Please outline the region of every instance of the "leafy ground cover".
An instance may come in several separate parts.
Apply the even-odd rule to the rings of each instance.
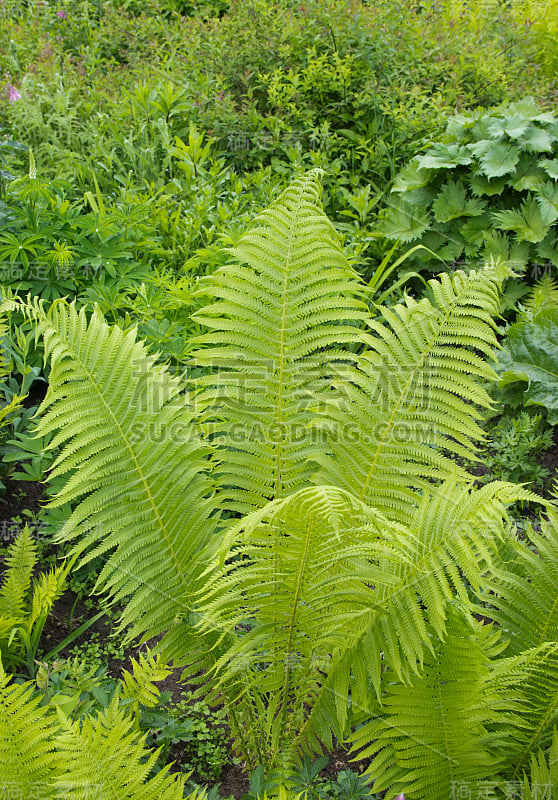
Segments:
[[[65,438],[36,414],[48,388],[61,383],[51,343],[38,334],[38,321],[19,301],[52,303],[65,297],[90,315],[95,304],[105,321],[142,342],[145,373],[156,371],[164,391],[200,390],[199,420],[207,446],[222,448],[213,467],[223,507],[200,511],[227,524],[241,515],[308,489],[309,461],[324,447],[319,482],[355,492],[360,469],[369,502],[371,474],[375,509],[388,516],[395,496],[390,545],[395,553],[409,496],[416,508],[430,481],[447,479],[445,458],[475,476],[471,490],[489,493],[496,480],[525,484],[534,492],[505,500],[516,536],[493,574],[524,576],[522,561],[540,549],[540,501],[553,502],[558,456],[557,226],[558,216],[558,128],[554,2],[462,2],[214,0],[138,0],[43,2],[13,0],[0,8],[0,273],[4,298],[2,326],[1,567],[4,589],[9,583],[10,547],[27,528],[39,556],[29,568],[36,586],[71,548],[58,537],[81,507],[60,473],[46,480]],[[245,686],[261,741],[243,742],[241,725],[224,709],[244,697],[224,668],[228,687],[201,691],[196,670],[181,684],[182,667],[169,670],[136,641],[145,629],[150,648],[162,641],[125,609],[129,587],[111,601],[92,593],[107,562],[102,543],[86,564],[73,565],[61,590],[22,591],[20,624],[0,605],[0,650],[4,667],[67,717],[68,725],[103,714],[146,735],[147,746],[161,748],[150,769],[154,776],[170,761],[195,784],[209,786],[210,798],[274,795],[277,740],[285,752],[315,702],[326,670],[310,660],[301,702],[294,685],[301,655],[283,669],[284,687],[269,667],[265,692],[258,683],[269,653],[249,648],[251,625],[258,634],[252,580],[237,571],[237,561],[255,559],[267,518],[260,517],[262,528],[236,527],[244,549],[220,551],[220,581],[208,570],[207,583],[224,643],[251,665]],[[321,170],[321,203],[333,226],[330,230],[308,200],[325,255],[347,272],[328,272],[329,287],[309,277],[299,303],[308,305],[308,321],[295,316],[283,403],[299,424],[315,426],[319,438],[287,447],[269,476],[270,453],[233,437],[250,413],[261,427],[263,410],[275,414],[261,372],[239,379],[246,353],[256,362],[273,337],[254,342],[255,329],[277,301],[272,279],[257,290],[246,268],[227,266],[234,247],[249,267],[260,254],[252,220],[311,170]],[[474,359],[491,351],[486,331],[464,359],[478,379],[478,390],[463,381],[444,402],[448,415],[472,421],[466,432],[437,417],[430,443],[414,441],[422,413],[405,404],[405,439],[386,442],[359,414],[364,403],[386,424],[407,363],[387,378],[382,403],[367,370],[381,367],[388,350],[365,354],[379,331],[390,345],[431,302],[434,316],[450,284],[426,285],[433,275],[444,272],[459,296],[461,275],[493,259],[505,266],[501,300],[484,298],[500,349],[486,368]],[[313,798],[424,797],[423,775],[405,785],[404,746],[389,737],[390,714],[405,677],[426,699],[436,664],[426,659],[411,635],[401,653],[386,622],[384,707],[378,703],[380,676],[370,657],[366,704],[362,673],[352,672],[350,692],[339,669],[336,679],[349,702],[351,725],[320,734],[324,743],[292,768],[289,792]],[[451,602],[477,602],[474,620],[447,610],[447,638],[442,637],[442,614],[419,618],[436,590],[426,584],[413,612],[448,670],[458,669],[458,642],[473,638],[484,669],[458,678],[481,692],[500,674],[502,692],[508,663],[475,627],[478,618],[515,630],[495,587],[465,562],[466,583]],[[499,699],[492,693],[494,724],[483,717],[474,733],[489,766],[505,777],[490,789],[499,798],[521,779],[524,797],[538,797],[547,769],[543,753],[530,774],[505,772],[504,744],[496,748]],[[332,330],[321,333],[321,355],[337,341],[333,372],[317,376],[310,401],[296,361],[325,317]],[[335,426],[348,421],[329,404],[333,392],[368,444],[329,441],[314,414],[318,400]],[[452,792],[481,791],[482,775],[463,763],[452,779]],[[418,401],[434,416],[438,373],[425,371]],[[386,464],[415,457],[406,485],[393,489]],[[519,662],[533,645],[521,630],[506,652]],[[273,523],[297,532],[298,518],[286,503]],[[233,576],[245,584],[235,601],[220,596],[216,585],[229,586]],[[347,704],[318,708],[318,714],[347,721]],[[430,324],[425,316],[417,336],[400,345],[408,358]],[[126,645],[117,620],[124,611],[134,635]],[[549,716],[540,745],[549,752],[555,716]],[[532,673],[521,677],[536,720]],[[553,634],[536,642],[553,665]],[[361,774],[370,767],[380,788],[374,793]],[[479,433],[478,461],[464,440]],[[383,754],[369,745],[370,718]],[[554,710],[554,672],[544,700]],[[372,446],[380,454],[372,465],[362,467]],[[342,383],[354,359],[351,390]],[[475,403],[484,408],[477,419],[467,415]],[[18,563],[24,572],[31,556],[23,552]],[[302,627],[297,645],[302,653],[307,630]],[[407,659],[424,670],[405,673]],[[176,384],[156,370],[164,364]],[[309,305],[323,291],[323,307]],[[243,358],[222,332],[229,330]],[[372,331],[355,336],[372,318]],[[451,405],[462,391],[464,406]],[[267,614],[264,595],[255,598]]]

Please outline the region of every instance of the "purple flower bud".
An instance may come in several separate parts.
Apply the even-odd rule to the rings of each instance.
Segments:
[[[67,19],[67,13],[66,11],[62,9],[57,12],[57,16],[61,19]]]
[[[405,800],[404,794],[400,793],[395,799],[396,800]]]
[[[18,100],[22,97],[19,92],[12,84],[8,83],[6,86],[6,91],[9,102],[14,102]]]

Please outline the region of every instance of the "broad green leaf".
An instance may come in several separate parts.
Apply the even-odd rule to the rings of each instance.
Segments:
[[[461,226],[459,230],[465,241],[468,254],[474,255],[484,242],[487,231],[491,226],[489,214],[484,214],[480,216],[470,219]]]
[[[403,201],[395,208],[391,210],[389,217],[383,220],[380,225],[380,231],[386,238],[393,239],[399,239],[405,243],[410,242],[418,238],[430,226],[430,218],[427,212],[413,204]]]
[[[523,150],[531,153],[552,152],[552,145],[556,137],[547,130],[531,125],[524,135],[520,138],[519,143]]]
[[[538,167],[544,169],[547,174],[553,179],[558,180],[558,158],[556,158],[551,160],[543,159],[538,162]]]
[[[514,230],[519,241],[527,241],[535,243],[542,242],[548,231],[548,227],[542,215],[537,201],[531,197],[521,204],[521,210],[510,210],[492,213],[492,218],[495,225],[504,230]]]
[[[550,230],[547,235],[537,248],[537,256],[544,261],[551,261],[553,265],[558,266],[558,235],[552,230]]]
[[[451,169],[461,165],[466,165],[471,164],[472,160],[466,149],[456,144],[435,144],[422,156],[417,157],[417,162],[420,169]]]
[[[532,120],[544,123],[552,123],[556,120],[556,116],[551,112],[542,112],[532,96],[527,96],[509,105],[508,110],[510,114],[516,114],[528,117]]]
[[[523,135],[527,130],[529,126],[529,120],[520,114],[514,114],[503,119],[496,118],[491,121],[488,126],[490,134],[495,139],[500,137],[506,135],[513,139],[517,139]]]
[[[533,157],[530,155],[523,154],[514,172],[507,181],[507,184],[519,192],[530,191],[536,191],[545,182],[546,178],[543,170],[534,164]]]
[[[467,199],[465,185],[460,181],[456,182],[449,180],[441,189],[432,207],[435,218],[438,222],[448,222],[456,218],[463,216],[478,216],[483,213],[485,206],[483,203],[477,200]]]
[[[558,217],[558,183],[548,181],[540,190],[536,198],[539,204],[542,218],[547,225],[551,225]]]
[[[516,147],[495,142],[492,142],[486,150],[479,156],[481,165],[486,176],[490,178],[499,177],[511,173],[520,159],[520,151]]]
[[[524,381],[528,384],[524,394],[526,405],[539,405],[547,408],[549,424],[558,424],[558,309],[539,314],[535,322],[518,323],[510,328],[503,349],[499,355],[499,362],[501,375],[500,386],[518,381]]]
[[[428,185],[430,178],[429,170],[421,169],[415,161],[413,161],[403,168],[396,178],[391,192],[402,193],[411,190],[424,187]]]
[[[478,172],[477,174],[473,175],[470,181],[471,191],[478,196],[493,196],[502,193],[506,185],[506,179],[504,178],[490,179]]]

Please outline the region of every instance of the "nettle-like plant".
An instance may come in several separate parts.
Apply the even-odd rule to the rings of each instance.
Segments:
[[[385,237],[425,246],[409,253],[409,258],[437,272],[446,264],[481,264],[493,258],[501,258],[512,265],[516,271],[523,271],[528,263],[549,261],[558,267],[558,241],[557,237],[558,201],[558,119],[554,113],[541,111],[530,97],[492,110],[456,115],[449,120],[444,139],[431,145],[404,168],[395,181],[390,198],[390,206],[384,213],[380,228]]]
[[[440,646],[452,650],[443,663],[467,679],[469,657],[484,681],[486,659],[496,652],[495,638],[474,623],[471,598],[481,598],[513,540],[505,506],[519,499],[536,500],[526,489],[498,482],[478,488],[453,458],[475,459],[475,444],[483,435],[477,421],[491,400],[477,381],[495,378],[485,359],[493,354],[500,285],[508,270],[496,265],[468,275],[460,272],[430,281],[428,297],[409,298],[372,318],[362,300],[359,279],[346,260],[335,232],[319,205],[319,171],[313,171],[295,181],[231,251],[231,261],[207,281],[215,300],[196,316],[211,330],[198,343],[197,363],[206,373],[188,386],[158,361],[134,335],[59,300],[46,311],[38,300],[29,309],[43,337],[51,365],[49,391],[41,408],[40,435],[54,434],[51,447],[60,449],[50,476],[66,482],[52,503],[74,507],[59,535],[83,561],[101,555],[107,559],[96,586],[125,607],[120,622],[130,637],[160,637],[159,653],[185,667],[185,676],[227,709],[231,733],[248,764],[288,770],[303,751],[316,751],[347,734],[349,698],[354,713],[386,703],[390,685],[399,680],[407,689],[431,674]],[[498,742],[519,737],[518,715],[500,713],[491,700],[497,734],[483,744],[481,766],[470,756],[476,740],[483,739],[486,714],[460,713],[461,737],[434,747],[430,757],[439,763],[429,787],[404,770],[392,772],[390,759],[375,761],[375,779],[384,775],[390,799],[410,785],[409,798],[443,797],[452,774],[471,781],[503,764],[492,752]],[[445,711],[485,701],[479,680],[468,693],[459,682],[447,685]],[[504,702],[527,672],[523,660],[501,686]],[[420,754],[416,730],[432,724],[409,710],[410,736]],[[461,629],[479,638],[479,646],[454,651]],[[530,654],[531,662],[541,665],[545,654]]]

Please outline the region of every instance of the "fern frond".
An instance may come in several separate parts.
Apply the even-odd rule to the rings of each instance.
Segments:
[[[466,786],[472,797],[477,797],[485,781],[492,783],[500,765],[501,726],[522,725],[518,711],[520,707],[520,693],[512,687],[494,687],[490,681],[490,658],[482,645],[484,636],[479,623],[474,623],[455,607],[448,607],[445,637],[443,641],[434,636],[435,646],[425,659],[423,672],[406,684],[385,680],[386,690],[382,700],[383,712],[359,728],[352,737],[360,757],[373,757],[368,771],[373,780],[374,791],[387,790],[386,800],[391,800],[401,792],[417,800],[454,797],[455,786]]]
[[[310,472],[308,461],[319,442],[307,430],[313,408],[341,362],[349,360],[351,353],[339,347],[358,342],[355,321],[365,318],[365,307],[357,298],[359,288],[358,279],[345,258],[335,230],[319,204],[319,170],[313,170],[290,185],[271,207],[258,216],[255,228],[246,233],[231,251],[234,262],[218,270],[212,277],[208,291],[218,300],[195,315],[196,320],[213,330],[197,340],[206,347],[195,354],[198,363],[214,370],[197,381],[206,424],[221,445],[219,479],[224,488],[226,506],[243,513],[306,486]]]
[[[547,752],[541,751],[531,756],[531,765],[529,779],[525,774],[522,785],[522,800],[553,800],[558,790],[558,732],[554,730],[551,745]]]
[[[160,697],[160,692],[155,682],[163,680],[172,672],[164,663],[159,653],[154,656],[148,649],[146,653],[139,652],[139,661],[132,659],[132,673],[126,670],[122,671],[122,697],[140,703],[146,707],[155,707]]]
[[[444,275],[437,281],[429,281],[431,299],[409,299],[389,309],[381,308],[382,319],[369,322],[371,332],[362,336],[369,350],[360,357],[356,366],[347,368],[344,379],[335,383],[343,399],[331,403],[327,413],[328,423],[333,425],[333,434],[330,438],[331,453],[325,452],[315,457],[322,467],[319,477],[320,482],[339,485],[400,520],[408,519],[426,480],[443,479],[457,470],[451,455],[475,460],[475,444],[485,436],[477,422],[481,415],[478,409],[490,407],[490,397],[477,381],[494,379],[495,373],[484,359],[492,355],[497,344],[493,319],[499,310],[498,288],[505,274],[504,268],[491,267],[477,273]]]
[[[493,577],[486,582],[485,591],[489,593],[480,610],[483,615],[496,621],[509,641],[507,654],[525,659],[530,658],[526,679],[521,686],[526,699],[522,715],[528,724],[525,730],[515,732],[509,741],[510,753],[508,761],[512,777],[517,780],[534,750],[549,745],[553,728],[558,722],[558,600],[556,590],[558,579],[558,513],[550,508],[547,521],[541,519],[541,529],[537,532],[528,524],[525,541],[515,541],[512,559],[493,571]]]
[[[216,501],[211,497],[212,485],[206,473],[209,448],[192,435],[191,412],[182,393],[183,385],[138,342],[134,330],[127,333],[108,325],[97,308],[91,317],[60,301],[54,303],[46,314],[37,303],[33,309],[51,364],[49,391],[41,406],[40,435],[55,432],[50,447],[61,449],[49,476],[67,479],[50,505],[73,504],[74,509],[59,533],[59,540],[76,542],[74,552],[90,551],[85,559],[103,554],[107,560],[98,580],[98,588],[106,589],[115,600],[127,603],[120,623],[131,626],[130,636],[176,632],[182,618],[188,615],[190,599],[198,587],[201,551],[208,543],[215,528]]]
[[[505,534],[505,504],[524,494],[522,489],[506,484],[490,484],[474,492],[454,480],[425,495],[409,527],[392,521],[345,491],[323,486],[303,490],[247,516],[229,531],[223,545],[223,563],[208,571],[208,583],[200,600],[201,630],[221,632],[218,644],[222,649],[213,668],[230,696],[244,701],[247,691],[267,697],[263,713],[256,700],[250,701],[255,719],[263,726],[261,750],[277,754],[267,737],[290,734],[288,740],[296,746],[304,740],[313,749],[344,729],[349,685],[354,706],[367,698],[370,679],[380,694],[382,672],[387,663],[400,678],[420,671],[434,632],[441,637],[445,631],[446,604],[456,593],[467,601],[469,585],[478,591],[482,575],[497,554],[496,540]]]
[[[326,676],[332,652],[342,648],[353,623],[373,601],[370,586],[379,576],[371,561],[382,553],[381,536],[391,523],[352,496],[334,487],[306,488],[284,499],[274,501],[243,519],[229,531],[221,552],[222,562],[214,565],[200,601],[200,629],[209,632],[220,631],[219,643],[223,648],[214,665],[216,685],[224,691],[228,703],[234,704],[241,700],[253,710],[252,726],[258,729],[260,754],[265,764],[275,764],[279,758],[286,765],[300,746],[298,732],[308,706],[314,703]],[[346,703],[343,699],[336,710],[336,716],[346,719]]]
[[[29,528],[25,526],[14,541],[10,545],[5,560],[5,571],[3,581],[0,590],[0,616],[6,616],[11,618],[22,619],[26,614],[26,598],[30,590],[32,574],[37,558],[37,549]]]
[[[556,589],[558,582],[558,512],[550,508],[547,520],[541,520],[538,532],[527,522],[524,541],[514,540],[512,554],[508,561],[494,570],[493,576],[488,578],[485,588],[486,593],[482,608],[482,614],[497,622],[509,639],[509,654],[513,655],[551,641],[558,641],[558,597]]]
[[[55,751],[53,736],[58,725],[47,716],[47,709],[39,705],[41,696],[33,696],[33,684],[18,685],[11,682],[0,662],[0,796],[11,798],[40,796],[48,800],[58,798],[54,786],[54,778],[62,763],[59,756]]]
[[[343,649],[334,655],[328,671],[327,686],[309,717],[309,729],[325,730],[332,698],[348,697],[349,675],[352,673],[351,694],[353,707],[370,704],[368,698],[371,683],[379,699],[382,689],[382,675],[386,665],[404,682],[422,671],[425,658],[432,653],[432,630],[440,638],[445,635],[447,603],[457,596],[467,604],[470,587],[478,592],[482,585],[482,577],[498,554],[497,541],[506,535],[506,505],[525,491],[509,484],[493,483],[474,491],[453,480],[443,484],[424,496],[408,526],[391,524],[383,533],[384,559],[377,564],[381,571],[374,575],[368,610],[354,619]]]
[[[119,800],[184,800],[184,778],[169,774],[167,766],[151,777],[158,753],[144,747],[145,736],[137,732],[134,719],[118,707],[118,697],[114,698],[109,708],[96,717],[86,717],[82,723],[69,721],[59,710],[57,719],[46,705],[40,705],[41,695],[33,696],[33,683],[19,685],[11,683],[0,665],[0,789],[3,797],[40,797],[48,800],[69,797],[79,800],[101,797]],[[188,797],[195,800],[196,792]]]
[[[81,800],[97,796],[126,800],[145,800],[149,798],[160,800],[184,800],[184,779],[180,776],[168,774],[168,766],[150,777],[157,758],[157,752],[151,752],[144,745],[145,735],[141,736],[136,730],[134,720],[118,708],[118,698],[115,698],[109,707],[96,718],[88,717],[82,723],[63,720],[63,730],[56,736],[56,745],[64,764],[64,769],[56,779],[56,786],[61,796]]]
[[[555,279],[548,275],[544,275],[532,289],[529,295],[524,302],[525,309],[534,317],[539,313],[548,310],[558,308],[558,284]]]

